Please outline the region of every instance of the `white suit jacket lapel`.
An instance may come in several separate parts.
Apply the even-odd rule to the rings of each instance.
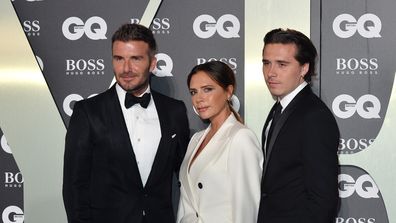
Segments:
[[[198,179],[202,171],[209,167],[211,162],[216,159],[219,155],[221,155],[223,151],[222,147],[225,145],[229,138],[229,131],[230,129],[236,121],[235,117],[232,115],[230,115],[215,134],[210,141],[195,160],[192,165],[189,172],[191,179]],[[195,154],[201,143],[203,138],[205,137],[207,133],[210,128],[210,125],[208,128],[195,148],[193,154]]]

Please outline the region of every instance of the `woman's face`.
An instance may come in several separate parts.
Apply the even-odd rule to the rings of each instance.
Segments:
[[[221,121],[226,119],[230,113],[230,109],[227,100],[232,96],[233,86],[231,85],[224,89],[216,82],[212,79],[210,77],[207,73],[202,71],[199,71],[191,77],[189,88],[193,105],[201,118],[204,119],[208,119],[212,122],[217,120]]]

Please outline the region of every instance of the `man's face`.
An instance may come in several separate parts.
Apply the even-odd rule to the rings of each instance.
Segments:
[[[291,92],[303,82],[304,82],[304,77],[308,71],[309,65],[308,63],[301,65],[295,58],[297,51],[295,44],[281,44],[276,43],[265,45],[263,51],[263,72],[266,83],[268,88],[272,95],[281,99],[285,96]]]
[[[154,69],[156,65],[156,61],[155,57],[150,58],[149,53],[149,48],[148,44],[143,41],[130,41],[126,42],[120,41],[114,41],[112,49],[112,60],[113,68],[116,80],[119,85],[125,90],[132,93],[136,96],[141,95],[146,89],[149,83],[150,72]]]

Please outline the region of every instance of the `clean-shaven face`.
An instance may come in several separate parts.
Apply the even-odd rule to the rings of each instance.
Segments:
[[[295,44],[283,44],[275,43],[265,45],[263,51],[263,72],[266,83],[269,90],[272,95],[281,99],[288,94],[298,87],[304,81],[304,77],[308,71],[309,65],[308,63],[301,65],[295,58],[297,51]]]

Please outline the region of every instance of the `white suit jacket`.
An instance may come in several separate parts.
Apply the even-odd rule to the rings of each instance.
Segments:
[[[179,223],[253,223],[257,222],[257,218],[260,198],[260,185],[262,172],[263,156],[259,143],[255,134],[245,126],[236,120],[233,114],[231,114],[195,160],[188,171],[192,158],[210,129],[211,125],[205,130],[194,134],[190,142],[180,170],[180,177],[179,175],[181,190],[177,221]]]

